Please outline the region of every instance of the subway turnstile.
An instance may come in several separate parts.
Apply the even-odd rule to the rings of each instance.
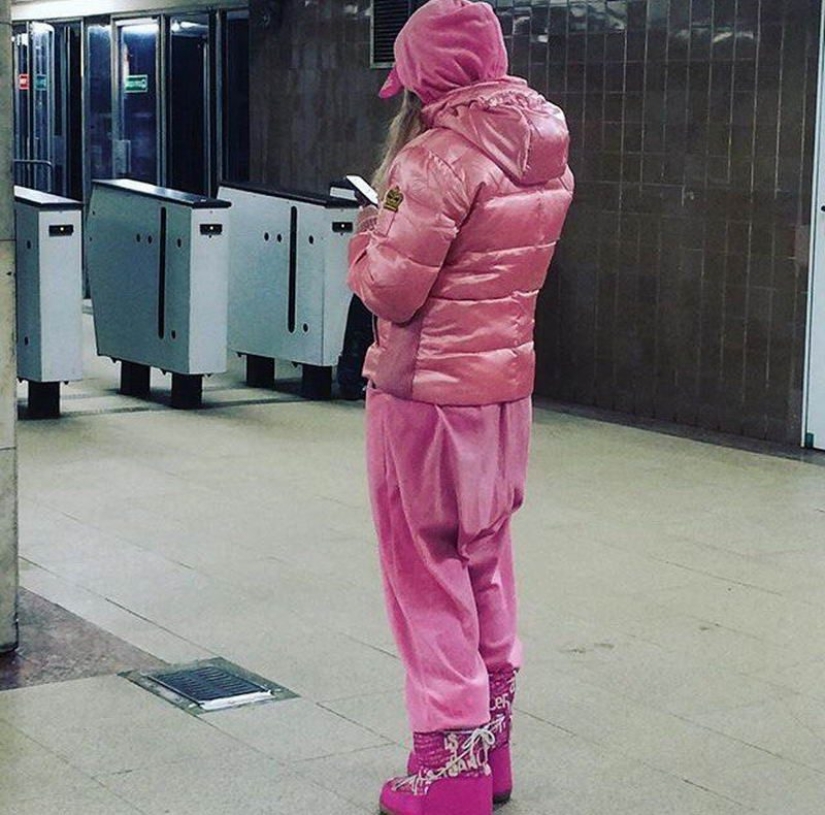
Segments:
[[[357,212],[357,202],[327,196],[226,185],[217,194],[233,204],[229,290],[228,347],[247,358],[247,382],[254,386],[266,386],[273,381],[275,359],[302,364],[302,396],[319,399],[331,397],[331,373],[341,351],[351,295],[346,285],[347,250]]]
[[[130,180],[94,181],[87,224],[87,268],[94,315],[98,354],[121,362],[121,393],[148,396],[150,368],[155,367],[172,374],[172,407],[186,408],[201,406],[203,375],[226,371],[228,266],[229,260],[229,202],[185,193]]]
[[[28,382],[28,418],[57,418],[60,414],[60,382],[82,380],[82,203],[24,187],[15,187],[17,313],[17,372],[19,378]]]

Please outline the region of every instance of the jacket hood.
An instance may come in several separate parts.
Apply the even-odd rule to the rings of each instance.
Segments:
[[[500,78],[507,74],[508,60],[501,27],[495,12],[488,3],[468,0],[430,0],[411,16],[398,35],[394,45],[395,65],[379,94],[383,99],[392,96],[405,88],[415,93],[425,105],[432,103],[451,91],[479,82]]]
[[[565,118],[561,110],[529,87],[522,78],[506,77],[500,80],[480,83],[453,91],[422,110],[427,127],[444,127],[459,134],[472,143],[498,165],[518,184],[527,186],[545,183],[564,174],[568,160],[569,136]]]

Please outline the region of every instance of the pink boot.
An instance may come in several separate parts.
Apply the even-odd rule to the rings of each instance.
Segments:
[[[416,772],[404,778],[392,779],[384,785],[380,798],[380,810],[383,815],[492,815],[492,781],[487,760],[488,750],[496,740],[489,727],[485,726],[476,729],[414,734],[414,760],[418,767]]]
[[[489,762],[493,779],[493,803],[506,803],[511,797],[513,784],[510,748],[510,738],[512,722],[512,712],[515,693],[515,682],[516,672],[511,669],[490,674],[490,694],[491,728],[495,737],[495,743],[489,753]]]
[[[495,738],[495,744],[490,747],[488,761],[492,777],[492,792],[493,804],[507,803],[511,799],[513,784],[511,758],[509,742],[512,722],[512,708],[515,692],[515,680],[516,672],[511,669],[490,674],[490,709],[491,717],[490,728]],[[407,768],[409,774],[414,775],[419,770],[419,764],[415,750],[409,756]]]

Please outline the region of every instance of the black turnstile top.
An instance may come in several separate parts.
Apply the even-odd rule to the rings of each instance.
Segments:
[[[258,194],[322,206],[326,208],[358,208],[359,204],[355,201],[321,194],[276,188],[232,183],[221,183],[223,188]]]
[[[43,192],[38,190],[20,186],[15,186],[14,191],[15,201],[21,203],[31,205],[43,210],[78,210],[83,208],[83,203],[79,201]]]
[[[107,180],[95,179],[92,184],[96,185],[113,188],[144,196],[163,200],[197,209],[214,209],[231,207],[231,202],[211,198],[153,185],[130,179],[119,179]]]

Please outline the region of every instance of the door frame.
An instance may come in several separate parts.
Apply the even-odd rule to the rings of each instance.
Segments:
[[[207,30],[203,59],[203,127],[204,135],[203,156],[204,174],[202,180],[207,196],[214,195],[217,188],[216,171],[214,157],[217,147],[216,143],[217,133],[215,125],[216,115],[216,66],[215,61],[219,14],[212,11],[188,12],[171,11],[163,15],[164,71],[161,81],[163,86],[164,122],[164,176],[166,184],[170,184],[174,173],[172,149],[175,135],[171,130],[176,126],[173,109],[174,101],[173,95],[172,74],[175,70],[172,51],[175,34],[172,27],[175,21],[181,18],[204,17]]]
[[[113,176],[117,176],[116,145],[123,140],[122,103],[123,86],[121,42],[121,29],[130,25],[157,24],[157,38],[155,46],[155,140],[156,147],[155,166],[155,180],[149,183],[159,186],[165,186],[166,164],[165,156],[166,144],[166,90],[164,80],[166,67],[165,52],[166,48],[164,14],[151,14],[130,15],[116,14],[111,15],[112,37],[112,110]]]
[[[817,104],[815,123],[815,145],[814,150],[810,256],[803,398],[802,446],[825,449],[825,11],[821,16]],[[814,371],[814,359],[819,361],[818,371]]]

